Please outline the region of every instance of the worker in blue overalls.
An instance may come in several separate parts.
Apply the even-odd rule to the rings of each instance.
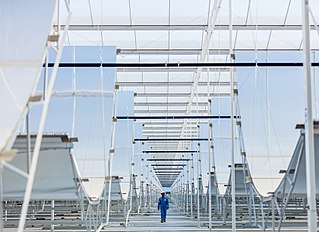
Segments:
[[[166,222],[166,213],[169,208],[169,203],[168,198],[165,197],[165,192],[162,192],[161,195],[163,195],[159,198],[158,205],[158,210],[162,211],[161,212],[161,223]]]

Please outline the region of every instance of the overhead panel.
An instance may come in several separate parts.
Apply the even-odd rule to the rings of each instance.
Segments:
[[[181,0],[173,0],[175,1],[171,1],[171,24],[178,25],[199,24],[206,24],[207,22],[208,14],[209,0],[187,1],[188,2]],[[184,8],[181,11],[181,7],[186,4],[185,3],[189,6]]]

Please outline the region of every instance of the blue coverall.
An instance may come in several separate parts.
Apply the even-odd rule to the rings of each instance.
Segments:
[[[168,208],[169,210],[169,203],[168,198],[164,197],[160,197],[158,203],[158,211],[160,208],[161,212],[161,222],[166,222],[166,213]]]

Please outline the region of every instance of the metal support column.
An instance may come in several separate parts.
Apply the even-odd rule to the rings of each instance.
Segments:
[[[208,196],[209,206],[208,204],[209,226],[208,225],[210,232],[212,228],[212,211],[211,213],[212,207],[212,185],[211,176],[212,172],[211,157],[211,133],[212,125],[213,124],[209,123],[208,132],[208,156],[209,170],[209,174],[208,191],[209,195]],[[209,101],[209,106],[210,104],[210,99]],[[208,108],[210,111],[210,106]]]
[[[130,166],[130,190],[129,209],[126,216],[125,223],[125,228],[127,227],[129,219],[129,216],[132,210],[133,204],[133,190],[134,184],[133,186],[134,176],[134,169],[133,171],[134,165],[134,150],[135,142],[133,141],[132,149],[131,153]],[[133,133],[133,139],[134,137],[134,131]],[[134,129],[134,124],[133,127]]]
[[[29,168],[30,170],[32,156],[31,153],[31,144],[30,127],[30,102],[28,103],[28,107],[27,112],[28,110],[26,117],[26,125],[27,141],[27,173],[29,173]]]
[[[208,179],[209,177],[208,186],[208,202],[209,200],[208,209],[209,224],[208,227],[210,232],[212,228],[212,186],[211,177],[212,171],[211,152],[211,139],[212,125],[211,121],[208,121],[208,143],[207,141],[208,147],[208,166],[209,164],[208,173]],[[210,91],[210,87],[209,82],[210,84],[209,67],[207,70],[207,111],[208,115],[211,115],[211,104]],[[209,61],[209,54],[207,54],[207,61]]]
[[[314,127],[312,111],[312,85],[311,72],[310,49],[310,39],[309,12],[309,0],[302,0],[303,22],[303,46],[304,64],[305,92],[306,97],[305,128],[305,147],[306,169],[307,194],[308,212],[308,231],[317,231],[317,222],[316,199],[316,189],[315,164],[314,141]]]
[[[194,156],[192,152],[191,157],[192,162],[191,166],[192,164],[191,168],[192,172],[191,173],[191,196],[190,201],[191,207],[190,209],[191,213],[190,211],[191,215],[191,219],[193,219],[193,206],[194,190]]]
[[[198,158],[197,167],[197,176],[198,180],[197,183],[198,181],[197,192],[197,225],[199,229],[200,227],[200,194],[199,196],[200,192],[200,177],[201,179],[200,172],[200,145],[198,142],[197,153]],[[198,134],[199,132],[199,124],[198,126]]]
[[[230,81],[231,87],[230,85],[231,109],[231,184],[232,206],[232,231],[235,232],[236,230],[236,205],[235,198],[236,200],[235,193],[235,165],[234,148],[235,150],[234,143],[234,112],[234,74],[233,67],[231,67],[230,70]],[[229,53],[231,62],[235,61],[234,60],[233,48],[232,39],[233,21],[232,20],[232,0],[229,0]]]
[[[189,164],[187,161],[187,168],[186,183],[186,213],[188,216],[189,206]],[[189,158],[188,156],[187,154],[187,158]]]
[[[111,141],[111,147],[109,151],[108,164],[108,174],[109,178],[108,183],[108,191],[107,204],[107,208],[106,223],[101,223],[98,229],[99,230],[100,230],[105,226],[109,224],[110,214],[111,201],[112,181],[112,176],[113,162],[113,158],[115,151],[115,134],[117,122],[115,115],[116,115],[117,107],[117,89],[116,87],[114,91],[113,108],[113,123]]]

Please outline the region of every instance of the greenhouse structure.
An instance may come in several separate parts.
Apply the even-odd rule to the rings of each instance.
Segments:
[[[70,0],[2,0],[0,11],[0,232],[52,231],[155,231],[318,231],[319,179],[319,1],[313,0]]]

